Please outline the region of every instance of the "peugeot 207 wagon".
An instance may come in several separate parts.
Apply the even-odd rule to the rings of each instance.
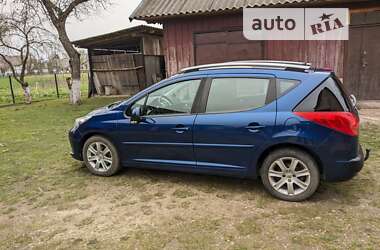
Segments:
[[[354,98],[347,95],[338,79],[333,72],[326,70],[318,70],[305,63],[274,61],[244,61],[205,65],[187,68],[170,78],[162,81],[142,91],[131,98],[94,111],[83,117],[77,119],[73,128],[69,133],[73,158],[83,161],[91,173],[102,176],[110,176],[115,174],[123,167],[146,168],[213,174],[255,179],[260,178],[267,191],[275,197],[289,201],[300,201],[308,198],[316,191],[321,180],[328,181],[341,181],[350,179],[361,170],[369,152],[364,155],[358,141],[359,127],[359,119]]]

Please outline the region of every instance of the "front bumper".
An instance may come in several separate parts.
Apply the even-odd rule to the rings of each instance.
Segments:
[[[327,168],[325,168],[324,175],[326,181],[344,181],[352,179],[355,176],[361,171],[364,165],[364,162],[369,158],[370,150],[366,150],[365,156],[363,153],[362,147],[360,146],[358,154],[358,156],[352,159],[345,161],[336,161],[333,167],[331,166]]]
[[[83,161],[83,160],[82,154],[81,137],[78,131],[76,131],[70,130],[68,135],[70,143],[71,149],[71,154],[74,159],[81,161]]]

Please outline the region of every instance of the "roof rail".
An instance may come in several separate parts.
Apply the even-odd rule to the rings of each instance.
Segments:
[[[273,61],[257,60],[252,61],[238,61],[222,63],[208,64],[195,66],[182,69],[179,73],[187,73],[195,71],[210,69],[215,69],[236,68],[260,68],[273,69],[286,70],[303,71],[311,69],[311,64],[303,62],[281,61]]]
[[[237,63],[235,62],[241,63],[239,62],[252,63],[278,63],[283,64],[300,65],[311,66],[311,63],[301,62],[297,61],[293,61],[275,60],[243,60],[241,61],[232,61],[232,63]]]

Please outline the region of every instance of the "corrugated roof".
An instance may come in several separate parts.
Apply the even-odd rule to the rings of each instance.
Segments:
[[[172,16],[194,14],[199,14],[220,11],[237,10],[244,7],[260,7],[276,5],[289,4],[304,3],[316,1],[322,1],[320,0],[143,0],[130,17],[130,19],[149,20]]]
[[[144,25],[136,26],[121,30],[109,33],[96,36],[83,39],[74,41],[72,43],[77,46],[83,48],[90,48],[96,46],[102,46],[102,45],[114,42],[118,40],[126,42],[130,39],[134,39],[140,37],[141,37],[145,34],[149,34],[154,35],[163,36],[163,29]]]

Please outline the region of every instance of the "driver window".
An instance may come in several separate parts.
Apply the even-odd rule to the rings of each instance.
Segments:
[[[183,114],[190,113],[197,91],[202,80],[198,79],[194,80],[185,81],[170,85],[157,90],[149,94],[144,111],[144,115],[155,115],[178,114]]]
[[[146,98],[146,96],[144,96],[144,97],[135,102],[126,112],[127,117],[128,116],[131,116],[132,110],[133,110],[138,107],[139,107],[143,108]]]

